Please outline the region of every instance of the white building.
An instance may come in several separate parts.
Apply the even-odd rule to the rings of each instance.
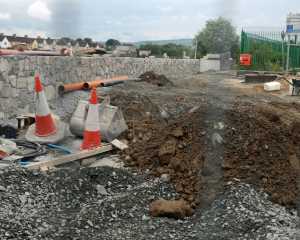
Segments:
[[[299,43],[300,39],[300,13],[292,14],[294,13],[289,13],[287,17],[287,27],[286,31],[290,39],[295,41],[295,42]]]
[[[13,47],[12,46],[10,42],[9,41],[6,36],[1,37],[0,35],[0,48],[5,49]]]

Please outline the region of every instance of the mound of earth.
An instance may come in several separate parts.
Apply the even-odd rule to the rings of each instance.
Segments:
[[[130,147],[123,156],[129,165],[138,167],[142,169],[149,169],[154,176],[168,175],[183,198],[195,206],[203,201],[204,195],[211,202],[216,195],[223,187],[223,183],[236,178],[263,189],[270,194],[273,201],[288,206],[295,206],[297,198],[297,171],[291,163],[290,158],[294,158],[299,162],[296,150],[298,145],[291,139],[296,139],[297,131],[292,132],[289,126],[282,122],[276,114],[262,110],[256,106],[237,104],[231,109],[218,109],[213,106],[202,107],[194,112],[186,114],[170,123],[165,127],[154,123],[149,123],[135,126],[129,139],[131,142]]]
[[[142,74],[139,78],[143,81],[147,82],[151,84],[156,85],[160,87],[167,86],[174,86],[173,82],[168,79],[165,75],[161,75],[154,73],[156,72],[150,71]]]
[[[125,119],[128,123],[132,121],[136,121],[137,122],[142,121],[146,119],[151,119],[157,121],[164,122],[161,110],[156,104],[152,102],[150,98],[137,92],[128,92],[130,93],[119,91],[115,91],[110,94],[110,100],[112,105],[117,106],[122,110]]]

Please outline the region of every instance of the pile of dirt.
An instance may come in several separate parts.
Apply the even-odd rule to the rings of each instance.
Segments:
[[[156,73],[152,71],[148,71],[148,72],[143,73],[139,78],[143,81],[147,82],[151,84],[156,85],[160,87],[167,86],[174,86],[173,82],[168,79],[165,75],[161,75],[157,74]]]
[[[164,122],[161,109],[154,103],[152,102],[150,98],[137,92],[131,92],[127,93],[120,91],[115,91],[110,94],[110,101],[113,106],[118,106],[122,111],[125,119],[128,123],[132,121],[138,121],[136,122],[142,121],[146,119],[151,119],[154,121]]]
[[[129,138],[131,144],[124,157],[128,164],[143,169],[149,169],[156,177],[167,173],[181,197],[195,206],[201,203],[203,196],[212,194],[212,188],[217,191],[222,189],[223,183],[237,178],[245,182],[250,183],[257,187],[262,188],[269,194],[274,202],[289,206],[295,206],[297,198],[297,174],[289,160],[290,156],[299,157],[295,151],[297,145],[290,140],[297,137],[292,137],[290,127],[281,121],[277,115],[257,107],[249,105],[236,104],[232,109],[217,109],[213,106],[204,106],[192,113],[186,114],[170,123],[165,127],[154,123],[135,127],[133,137]],[[295,130],[293,135],[299,135]],[[211,200],[218,193],[214,193]]]
[[[236,178],[263,188],[266,192],[270,194],[272,200],[277,203],[288,206],[295,206],[297,199],[297,177],[298,179],[297,169],[294,168],[289,160],[293,156],[297,158],[300,157],[295,151],[298,145],[291,140],[299,137],[299,132],[292,132],[290,127],[281,121],[280,117],[273,112],[261,108],[245,106],[236,106],[236,111],[231,111],[227,116],[228,122],[231,127],[226,130],[226,139],[224,173],[225,180]]]

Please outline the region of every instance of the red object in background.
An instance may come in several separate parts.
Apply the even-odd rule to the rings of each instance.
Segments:
[[[250,54],[240,54],[240,65],[245,66],[249,66],[251,65],[252,55]]]

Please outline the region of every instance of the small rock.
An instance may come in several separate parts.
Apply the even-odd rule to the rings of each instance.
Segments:
[[[212,142],[215,147],[218,143],[219,144],[223,143],[224,140],[223,140],[222,136],[218,133],[214,133],[212,136]]]
[[[143,215],[142,218],[143,221],[146,221],[150,219],[151,218],[145,215]]]
[[[96,187],[98,194],[103,195],[108,195],[108,193],[103,185],[97,185]]]
[[[164,182],[169,182],[170,180],[170,175],[168,174],[162,174],[161,176],[161,180]]]
[[[6,188],[0,185],[0,191],[6,191]]]

